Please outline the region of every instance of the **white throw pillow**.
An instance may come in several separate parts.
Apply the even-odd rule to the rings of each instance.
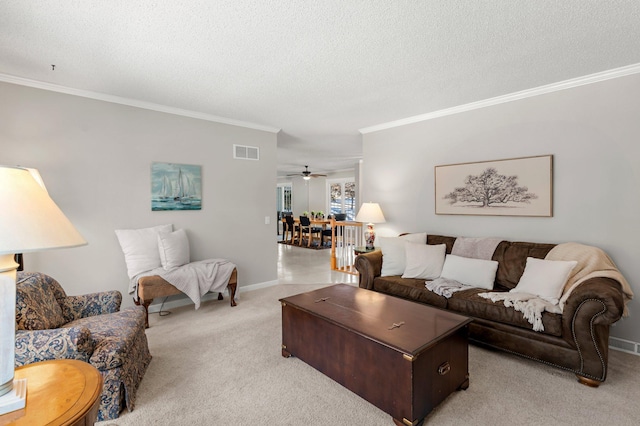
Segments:
[[[405,270],[405,257],[406,257],[404,244],[406,241],[418,243],[426,244],[426,233],[416,233],[414,234],[409,234],[398,237],[377,237],[377,246],[381,249],[383,257],[382,262],[381,276],[391,276],[402,275]]]
[[[556,304],[562,293],[563,289],[571,272],[577,264],[577,261],[561,261],[549,260],[527,257],[525,269],[516,287],[509,292],[530,293]]]
[[[423,244],[406,241],[405,246],[406,257],[405,258],[405,271],[401,278],[416,278],[428,280],[436,279],[440,276],[444,263],[446,251],[446,244],[433,245]]]
[[[178,231],[164,233],[164,232],[159,233],[157,237],[158,247],[162,266],[166,271],[189,263],[190,259],[190,254],[189,243],[186,232],[182,229],[177,230]]]
[[[447,255],[441,273],[441,277],[457,281],[462,284],[491,290],[493,287],[498,266],[498,261],[462,257],[453,255]]]
[[[146,272],[161,266],[161,261],[158,247],[157,236],[159,232],[172,232],[173,226],[170,224],[153,227],[140,229],[131,229],[115,230],[116,234],[125,257],[129,279],[141,273]]]

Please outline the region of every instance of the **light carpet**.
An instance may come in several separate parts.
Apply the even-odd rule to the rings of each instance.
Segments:
[[[146,331],[153,358],[138,391],[135,410],[131,412],[123,411],[118,419],[97,423],[102,426],[111,425],[340,425],[392,426],[391,417],[295,357],[286,359],[281,356],[281,307],[277,299],[326,286],[320,285],[279,285],[259,290],[243,292],[237,307],[231,308],[226,300],[205,302],[197,312],[192,306],[176,308],[167,316],[150,315],[150,328]],[[572,373],[507,354],[470,345],[469,357],[470,385],[467,391],[454,392],[427,417],[427,424],[440,425],[584,425],[636,425],[640,423],[640,357],[617,351],[610,351],[608,380],[596,390],[579,384]]]

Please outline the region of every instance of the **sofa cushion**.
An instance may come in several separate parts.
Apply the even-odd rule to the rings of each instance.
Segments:
[[[406,241],[405,244],[405,252],[406,258],[405,269],[402,278],[415,278],[429,280],[437,279],[441,274],[445,258],[446,244],[434,245],[430,245]]]
[[[441,277],[446,279],[453,280],[465,285],[487,289],[493,289],[498,262],[489,260],[462,257],[448,254],[446,257],[442,270]]]
[[[443,236],[439,235],[427,235],[427,244],[431,245],[446,244],[446,254],[450,254],[456,239],[456,237]]]
[[[401,278],[401,276],[389,276],[387,277],[378,277],[374,279],[372,290],[410,300],[428,304],[436,307],[443,308],[447,307],[447,299],[432,292],[426,289],[424,279]]]
[[[426,243],[426,233],[417,233],[413,234],[406,234],[399,237],[378,237],[378,245],[382,252],[383,258],[381,276],[388,276],[403,275],[405,268],[405,247],[404,243],[407,241],[417,243]]]
[[[518,283],[525,269],[527,257],[544,259],[547,254],[556,244],[548,244],[524,242],[514,242],[502,241],[495,250],[492,260],[498,261],[499,265],[496,276],[496,285],[493,290],[502,291],[507,291],[515,287]]]
[[[62,310],[56,299],[56,295],[53,288],[45,278],[45,274],[28,274],[18,280],[16,284],[16,323],[17,329],[28,330],[37,330],[54,329],[59,327],[65,323]]]
[[[510,307],[505,307],[503,301],[495,302],[478,296],[478,293],[485,292],[483,289],[473,288],[474,289],[465,290],[454,293],[448,300],[447,309],[472,317],[508,324],[532,330],[532,325],[524,318],[523,314]],[[546,312],[542,312],[542,318],[544,329],[541,333],[557,336],[562,336],[562,315]]]
[[[539,259],[528,257],[526,263],[525,270],[518,284],[511,292],[529,293],[551,302],[557,304],[570,273],[577,266],[577,261],[560,261]]]

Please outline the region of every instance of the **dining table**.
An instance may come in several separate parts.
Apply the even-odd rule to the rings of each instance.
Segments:
[[[321,226],[323,231],[326,230],[327,225],[331,224],[331,219],[316,219],[310,218],[310,223],[312,226],[317,225]],[[294,217],[294,225],[300,225],[300,219]],[[311,243],[312,237],[308,237],[307,246],[311,248]],[[323,244],[324,237],[321,231],[321,244]],[[302,244],[302,238],[298,238],[300,247]],[[286,218],[284,217],[281,219],[284,224],[286,224]]]

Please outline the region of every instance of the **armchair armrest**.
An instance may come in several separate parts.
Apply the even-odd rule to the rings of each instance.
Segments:
[[[84,327],[71,327],[65,328],[38,330],[16,330],[15,351],[15,367],[37,362],[56,359],[74,359],[88,362],[94,350],[95,343],[88,328]]]
[[[74,296],[68,296],[61,301],[61,306],[64,318],[69,322],[81,318],[98,315],[117,312],[121,309],[122,295],[119,291],[115,291],[110,291]]]
[[[359,273],[359,288],[372,289],[373,287],[373,281],[375,277],[379,277],[381,275],[382,259],[382,253],[379,249],[371,252],[358,255],[355,260],[355,267]]]

